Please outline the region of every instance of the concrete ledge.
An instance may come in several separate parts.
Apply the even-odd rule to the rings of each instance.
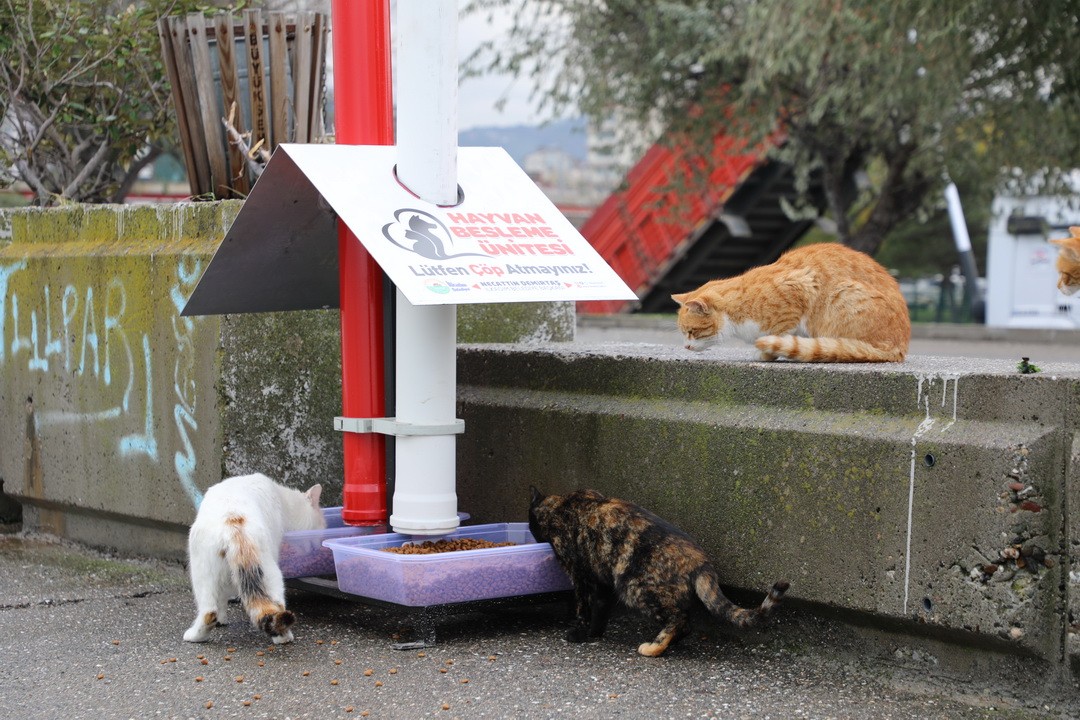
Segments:
[[[998,641],[1059,668],[1080,651],[1066,611],[1076,611],[1080,578],[1070,575],[1080,529],[1067,508],[1077,507],[1080,365],[1048,365],[1040,375],[1019,375],[1013,362],[917,357],[899,365],[810,365],[746,362],[737,350],[700,356],[666,347],[631,344],[618,346],[525,348],[510,346],[474,346],[461,349],[459,376],[460,415],[466,420],[466,438],[459,444],[460,506],[482,519],[523,520],[529,483],[553,493],[586,486],[640,502],[699,538],[713,555],[728,584],[761,590],[779,578],[791,579],[793,597],[880,619],[919,623],[952,635]]]
[[[912,338],[977,341],[1046,342],[1080,346],[1080,330],[990,327],[985,325],[952,323],[912,323]],[[675,315],[635,314],[589,315],[577,316],[577,325],[584,328],[628,328],[666,331],[675,334]]]

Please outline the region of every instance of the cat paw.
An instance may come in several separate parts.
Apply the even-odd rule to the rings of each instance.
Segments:
[[[206,642],[209,638],[209,632],[201,628],[190,628],[183,634],[183,640],[189,642],[196,642],[194,643]]]
[[[274,644],[283,644],[292,642],[294,639],[293,633],[290,630],[281,635],[276,635],[271,638]]]
[[[588,641],[590,638],[586,628],[575,627],[569,631],[566,636],[567,641],[574,643],[580,643]]]
[[[658,657],[666,650],[666,646],[652,642],[647,642],[640,644],[638,650],[639,654],[649,657]]]

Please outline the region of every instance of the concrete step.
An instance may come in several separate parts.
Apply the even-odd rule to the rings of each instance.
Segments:
[[[905,623],[970,641],[1000,643],[1059,668],[1066,651],[1075,663],[1080,646],[1069,630],[1068,610],[1078,611],[1079,578],[1069,577],[1080,529],[1067,508],[1077,506],[1080,400],[1080,364],[1047,364],[1038,375],[1020,375],[1012,362],[955,358],[913,358],[904,364],[828,365],[748,362],[740,349],[721,350],[704,357],[648,345],[580,347],[469,346],[459,358],[459,403],[470,442],[459,444],[459,495],[474,517],[520,517],[528,503],[523,491],[530,483],[551,494],[586,486],[640,503],[697,537],[714,558],[724,580],[734,586],[763,591],[778,578],[792,581],[791,597],[858,615]]]

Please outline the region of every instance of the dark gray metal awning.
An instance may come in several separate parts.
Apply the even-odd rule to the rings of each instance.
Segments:
[[[336,214],[313,184],[286,152],[275,152],[182,311],[182,316],[335,308],[339,306],[339,276]]]

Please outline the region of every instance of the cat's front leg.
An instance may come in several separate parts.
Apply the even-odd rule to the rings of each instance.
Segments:
[[[592,614],[591,601],[593,595],[592,582],[574,575],[573,584],[575,599],[575,612],[574,625],[567,634],[566,638],[569,642],[580,643],[588,640]]]
[[[610,615],[615,603],[615,596],[613,591],[607,588],[594,587],[590,602],[591,615],[588,632],[589,639],[598,639],[602,637],[605,631]]]

